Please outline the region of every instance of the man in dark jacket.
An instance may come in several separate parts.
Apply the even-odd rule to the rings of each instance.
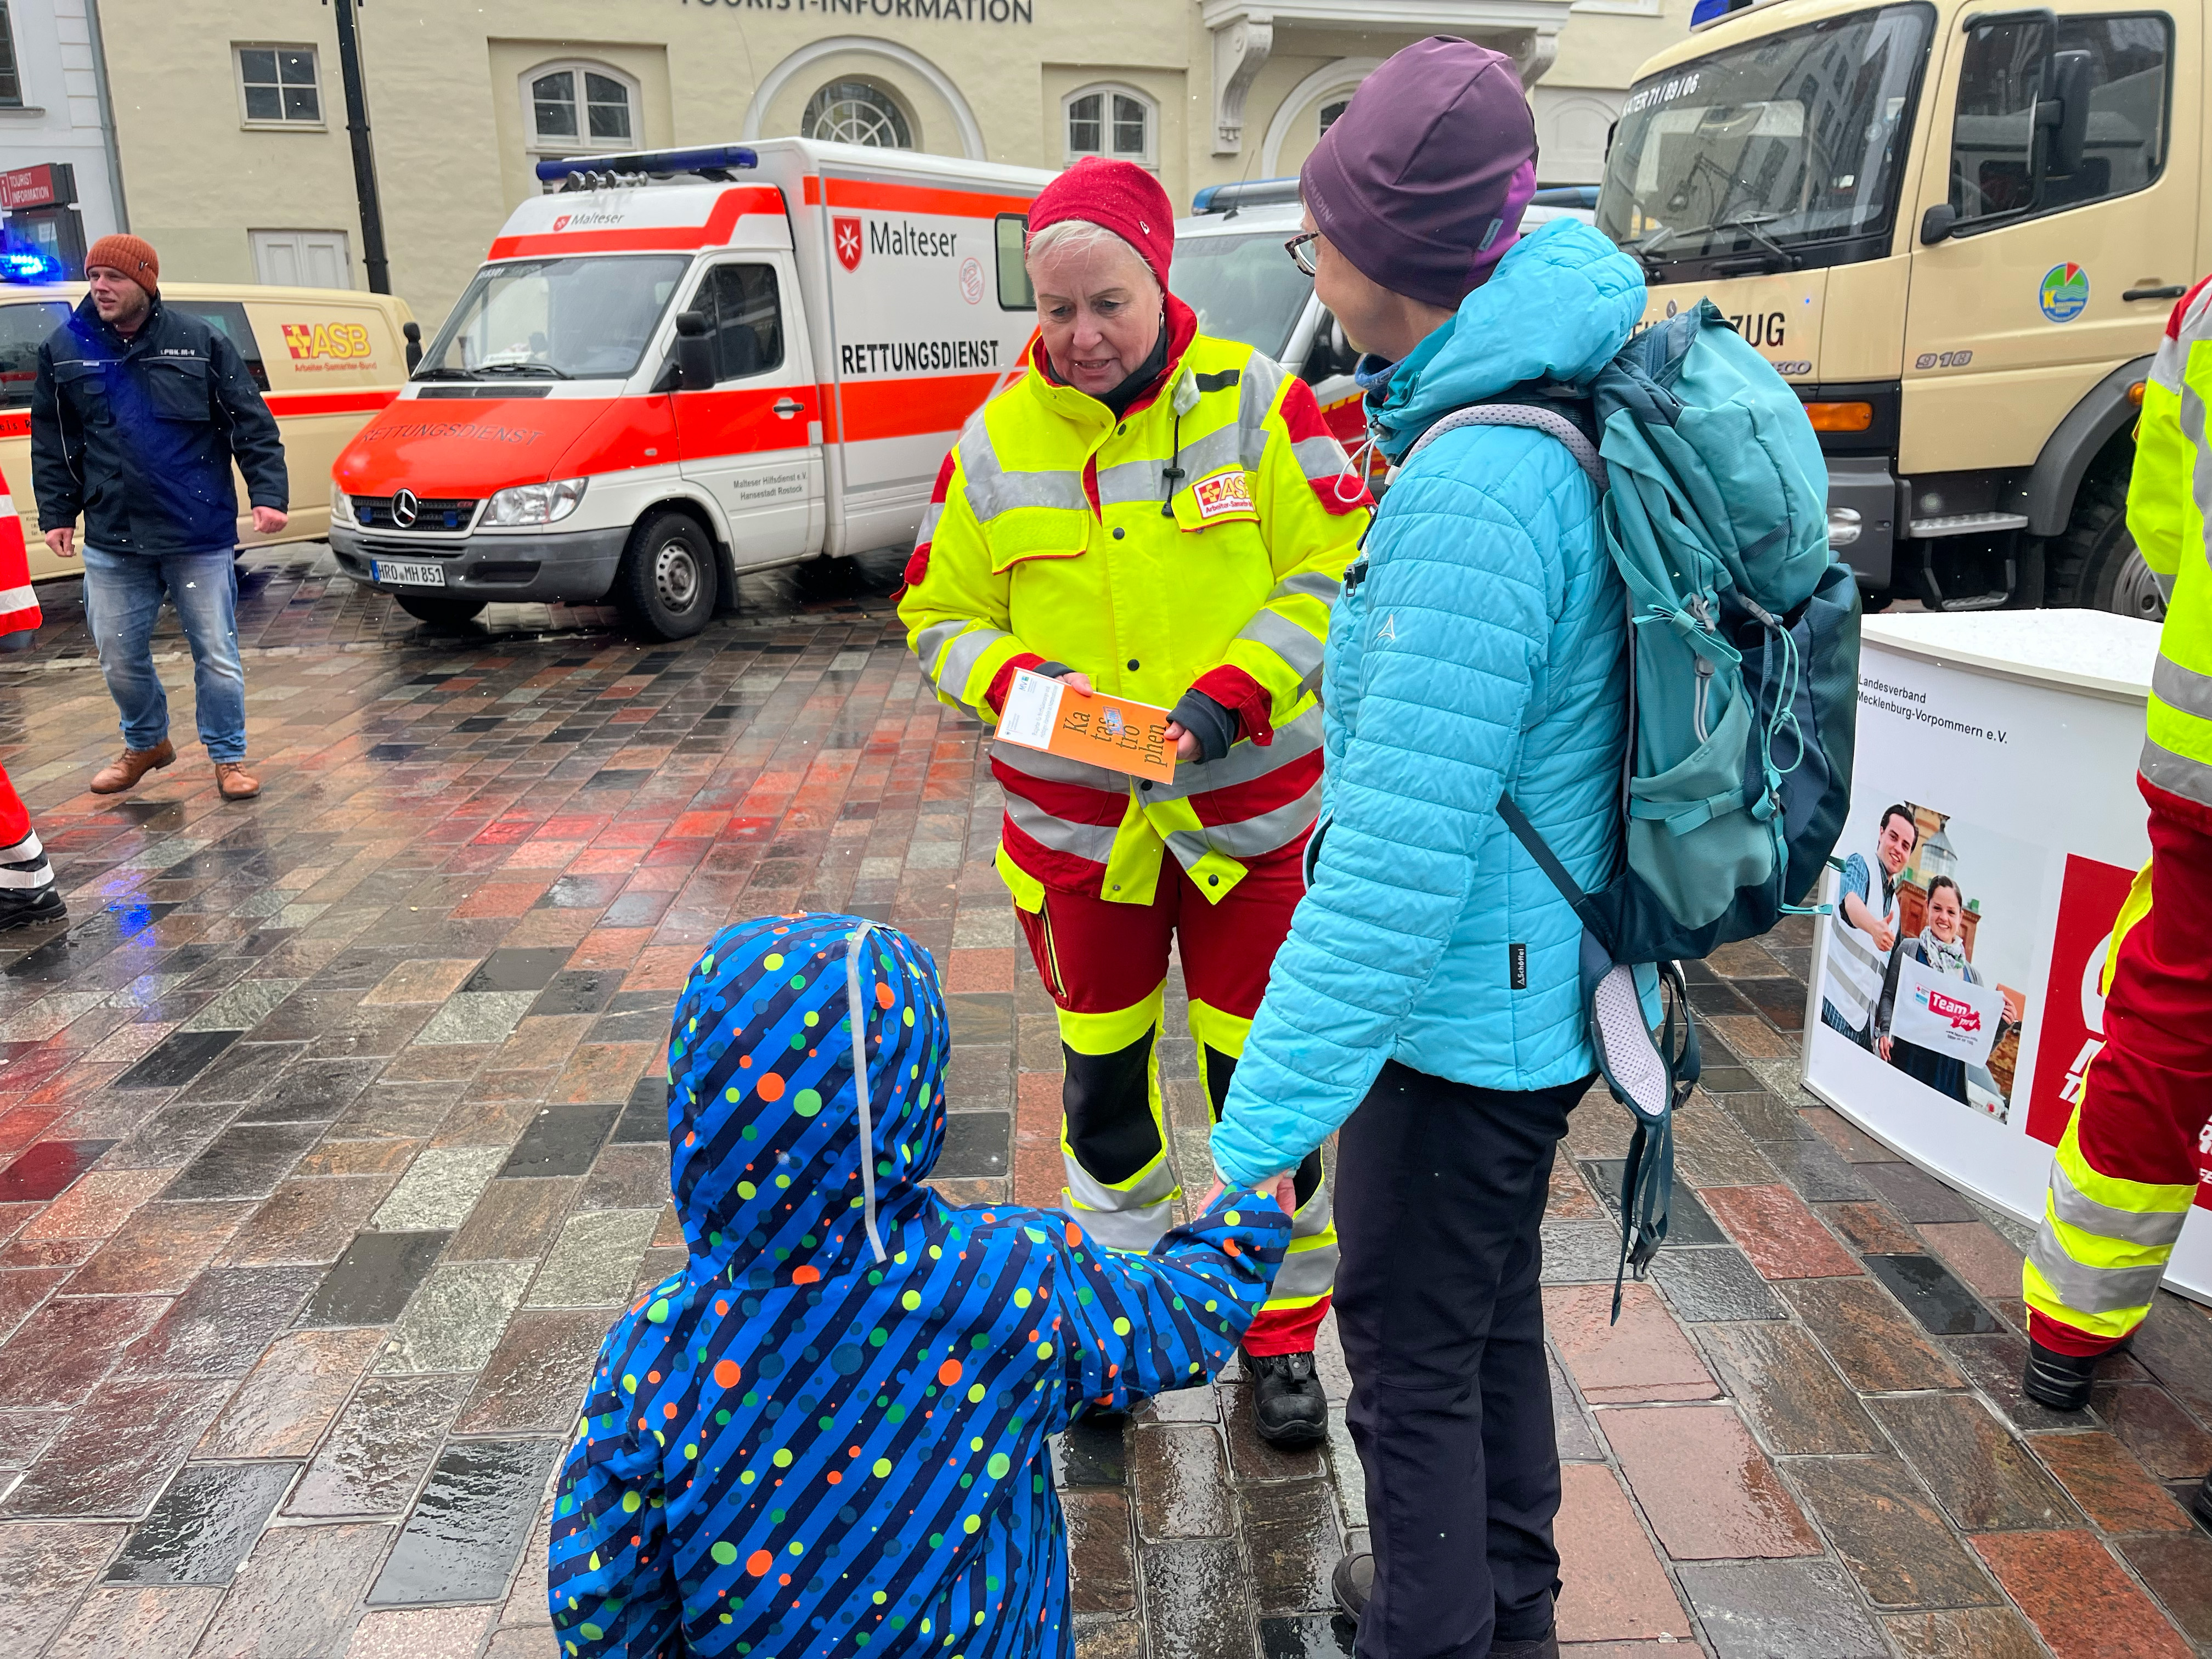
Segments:
[[[234,343],[208,322],[161,304],[155,250],[137,237],[112,234],[95,242],[85,260],[91,293],[41,347],[32,409],[33,486],[47,544],[58,556],[71,557],[78,515],[86,518],[84,601],[107,686],[118,708],[125,750],[91,781],[94,793],[118,793],[173,760],[165,694],[151,662],[150,639],[165,594],[175,607],[195,659],[196,720],[225,799],[251,799],[260,785],[246,770],[243,675],[234,624],[236,522],[231,468],[234,458],[247,483],[256,532],[271,535],[287,523],[288,480],[279,431]]]

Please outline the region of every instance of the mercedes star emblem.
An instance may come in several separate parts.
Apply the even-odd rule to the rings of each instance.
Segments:
[[[416,523],[420,508],[419,500],[411,490],[402,488],[392,496],[391,510],[394,524],[399,528],[410,528]]]

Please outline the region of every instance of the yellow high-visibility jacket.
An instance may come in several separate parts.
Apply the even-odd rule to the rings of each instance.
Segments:
[[[2146,386],[2128,505],[2128,526],[2148,564],[2168,588],[2169,607],[2154,671],[2141,769],[2143,778],[2160,788],[2212,809],[2212,548],[2208,547],[2203,502],[2212,499],[2212,453],[2207,449],[2206,404],[2212,397],[2212,278],[2206,278],[2177,305]]]
[[[1153,899],[1164,850],[1170,849],[1209,901],[1231,891],[1251,860],[1297,843],[1314,822],[1320,798],[1322,720],[1316,698],[1330,607],[1370,518],[1370,499],[1305,386],[1247,345],[1196,335],[1193,313],[1170,298],[1169,364],[1158,389],[1117,421],[1103,404],[1051,378],[1039,345],[1021,375],[974,416],[945,465],[909,565],[899,616],[940,698],[994,724],[1012,670],[1052,660],[1089,675],[1100,691],[1167,708],[1195,685],[1239,714],[1243,737],[1221,760],[1179,765],[1173,782],[1158,784],[1003,742],[993,744],[994,769],[1008,798],[998,864],[1019,905],[1035,911],[1047,889],[1142,904]]]

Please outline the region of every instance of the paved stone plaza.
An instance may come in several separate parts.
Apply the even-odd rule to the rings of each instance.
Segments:
[[[743,611],[683,646],[647,649],[615,635],[605,612],[511,608],[464,637],[439,636],[338,579],[316,545],[251,556],[240,619],[258,802],[223,805],[191,730],[182,641],[158,641],[181,755],[130,797],[94,798],[83,785],[118,741],[66,583],[34,653],[0,657],[0,755],[33,808],[72,909],[69,926],[0,940],[0,1655],[535,1659],[555,1652],[544,1602],[548,1486],[599,1338],[622,1303],[684,1259],[667,1192],[662,1066],[668,1011],[700,947],[729,919],[800,908],[852,910],[903,927],[937,955],[953,1008],[952,1125],[938,1184],[953,1201],[1057,1200],[1059,1044],[991,861],[999,806],[972,722],[937,706],[902,647],[885,597],[896,567],[747,581]],[[1705,1652],[1726,1659],[2212,1656],[2212,1544],[2179,1501],[2212,1464],[2212,1314],[2165,1295],[2128,1356],[2109,1361],[2090,1415],[2064,1419],[2021,1401],[2020,1227],[1995,1218],[1855,1132],[1796,1086],[1809,933],[1800,926],[1694,973],[1708,1040],[1706,1086],[1683,1115],[1671,1245],[1609,1328],[1615,1186],[1629,1119],[1600,1093],[1579,1109],[1554,1181],[1545,1274],[1565,1490],[1560,1634],[1578,1659]],[[1333,1342],[1322,1360],[1340,1414],[1327,1452],[1286,1456],[1261,1443],[1236,1376],[1070,1436],[1057,1453],[1085,1659],[1284,1659],[1350,1651],[1328,1610],[1329,1568],[1364,1523]],[[1165,1047],[1177,1162],[1202,1187],[1206,1111],[1187,1032]]]

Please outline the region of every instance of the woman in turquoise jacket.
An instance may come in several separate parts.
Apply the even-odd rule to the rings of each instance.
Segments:
[[[1626,595],[1601,544],[1596,493],[1565,445],[1540,430],[1487,424],[1450,429],[1405,459],[1421,436],[1451,411],[1538,382],[1585,383],[1628,340],[1645,303],[1640,268],[1588,226],[1564,219],[1514,240],[1535,174],[1530,112],[1509,59],[1441,37],[1407,48],[1370,76],[1304,167],[1307,236],[1292,247],[1349,337],[1364,349],[1370,433],[1399,471],[1334,612],[1325,664],[1325,793],[1300,902],[1212,1141],[1223,1180],[1243,1186],[1290,1167],[1340,1127],[1337,1319],[1354,1384],[1348,1420],[1364,1467],[1373,1551],[1339,1567],[1337,1596],[1358,1623],[1360,1659],[1551,1655],[1558,1561],[1550,1531],[1560,1491],[1542,1335],[1539,1231],[1556,1146],[1596,1066],[1577,991],[1580,922],[1498,816],[1507,789],[1586,890],[1603,887],[1617,855],[1627,691]]]

